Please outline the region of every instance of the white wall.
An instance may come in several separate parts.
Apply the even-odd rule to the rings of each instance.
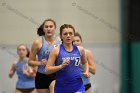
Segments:
[[[96,90],[94,90],[94,87],[92,87],[92,91],[91,93],[119,93],[120,83],[120,79],[121,75],[120,70],[120,45],[118,44],[97,44],[93,45],[86,45],[87,48],[93,51],[91,52],[93,53],[96,66],[97,71],[95,76],[92,76],[91,81],[93,86],[95,84],[97,89],[97,92],[92,92]]]
[[[15,89],[15,86],[17,78],[16,73],[15,76],[14,75],[13,79],[10,79],[8,75],[10,68],[12,64],[16,59],[17,61],[17,58],[13,56],[12,52],[13,53],[16,54],[16,52],[15,48],[13,49],[12,49],[9,47],[3,48],[5,47],[0,47],[0,56],[1,54],[0,59],[0,86],[1,92],[0,93],[14,93]]]
[[[75,29],[82,34],[85,43],[119,43],[120,41],[120,11],[120,0],[68,0],[27,0],[29,1],[21,0],[0,0],[0,34],[0,43],[13,44],[25,43],[30,44],[36,37],[36,30],[38,27],[38,25],[42,23],[45,19],[50,18],[54,19],[57,23],[57,33],[59,33],[59,29],[62,24],[67,23],[74,25]]]

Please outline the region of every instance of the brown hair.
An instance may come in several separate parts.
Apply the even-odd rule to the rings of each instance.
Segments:
[[[68,24],[65,24],[61,26],[60,29],[60,37],[62,40],[62,35],[63,29],[68,28],[72,28],[75,36],[75,29],[72,25]]]
[[[76,31],[75,36],[78,36],[80,39],[82,43],[82,38],[80,34],[77,32]]]
[[[25,46],[26,48],[27,53],[26,57],[29,57],[30,53],[30,51],[28,47],[24,44],[20,44],[19,46],[18,44],[17,50],[17,52],[20,46]]]
[[[74,29],[73,30],[75,36],[75,28],[70,24],[65,24],[61,26],[60,29],[60,37],[63,45],[62,35],[63,29],[68,28]],[[73,45],[73,42],[72,43]]]
[[[43,30],[44,24],[48,21],[54,22],[53,23],[56,29],[56,22],[54,20],[50,19],[46,19],[40,26],[37,30],[37,32],[38,36],[42,36],[46,34],[45,33]]]

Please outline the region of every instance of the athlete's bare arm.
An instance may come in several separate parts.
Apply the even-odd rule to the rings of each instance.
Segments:
[[[16,62],[14,62],[11,67],[9,74],[9,77],[12,78],[15,73],[16,69]]]
[[[30,77],[34,77],[34,75],[33,71],[30,66],[29,66],[27,70],[23,70],[23,74]]]
[[[89,77],[89,66],[85,55],[85,51],[83,47],[78,46],[78,48],[80,52],[81,56],[81,60],[83,67],[84,73],[83,73],[85,77]]]
[[[89,71],[93,74],[97,73],[96,72],[96,69],[95,64],[92,53],[91,52],[91,51],[86,49],[85,52],[86,52],[86,56],[89,66]]]
[[[32,76],[34,79],[36,76],[36,72],[37,74],[38,67],[36,66],[32,67],[34,66],[30,66],[31,71],[30,69],[29,72]]]
[[[36,56],[38,52],[42,46],[42,38],[41,37],[33,42],[30,54],[29,58],[29,62],[28,62],[30,66],[34,66],[45,65],[46,63],[46,61],[40,62],[36,61]]]
[[[58,46],[54,48],[50,54],[46,67],[46,72],[49,74],[54,73],[65,67],[66,65],[70,64],[70,61],[66,60],[63,60],[62,64],[58,66],[54,66],[54,64],[59,52],[59,48],[61,47]]]
[[[39,66],[29,66],[30,70],[29,68],[29,72],[31,75],[31,77],[35,78],[36,76],[37,71],[38,67]],[[36,62],[38,60],[36,56]]]
[[[47,74],[50,74],[56,72],[61,69],[61,66],[53,66],[57,57],[59,49],[59,47],[55,47],[55,49],[54,47],[49,56],[49,58],[46,66],[46,70]]]

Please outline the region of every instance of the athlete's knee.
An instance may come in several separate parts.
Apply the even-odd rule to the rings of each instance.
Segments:
[[[54,81],[52,81],[49,87],[52,88],[54,88],[55,83],[55,79]]]
[[[86,89],[86,93],[91,93],[91,89],[90,87],[87,91]]]
[[[36,89],[35,89],[30,93],[37,93]]]

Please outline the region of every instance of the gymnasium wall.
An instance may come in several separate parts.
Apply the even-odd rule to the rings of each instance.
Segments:
[[[58,1],[52,0],[35,0],[37,1],[31,0],[27,1],[21,0],[0,0],[0,21],[1,19],[0,28],[0,33],[1,31],[0,38],[0,43],[3,44],[14,44],[25,43],[29,44],[37,37],[36,34],[36,30],[41,23],[47,18],[51,18],[55,20],[57,24],[57,28],[56,32],[58,35],[59,31],[59,28],[62,24],[67,23],[71,24],[75,27],[76,31],[80,32],[82,35],[85,43],[119,43],[120,41],[120,27],[119,29],[120,21],[120,5],[119,0],[103,0],[105,1],[99,0],[56,0]]]
[[[57,24],[56,35],[60,34],[59,33],[59,28],[62,24],[67,23],[72,24],[75,28],[81,34],[83,38],[84,46],[92,51],[95,60],[97,71],[96,75],[91,77],[91,81],[93,86],[92,93],[119,93],[120,75],[120,33],[121,35],[120,28],[120,1],[118,0],[61,0],[27,0],[29,1],[21,0],[0,0],[0,56],[0,93],[14,93],[16,79],[17,79],[16,74],[13,79],[8,79],[8,72],[13,61],[17,60],[16,47],[18,44],[23,43],[27,44],[30,47],[34,39],[38,37],[36,34],[36,30],[43,21],[48,18],[51,18],[55,20]]]

